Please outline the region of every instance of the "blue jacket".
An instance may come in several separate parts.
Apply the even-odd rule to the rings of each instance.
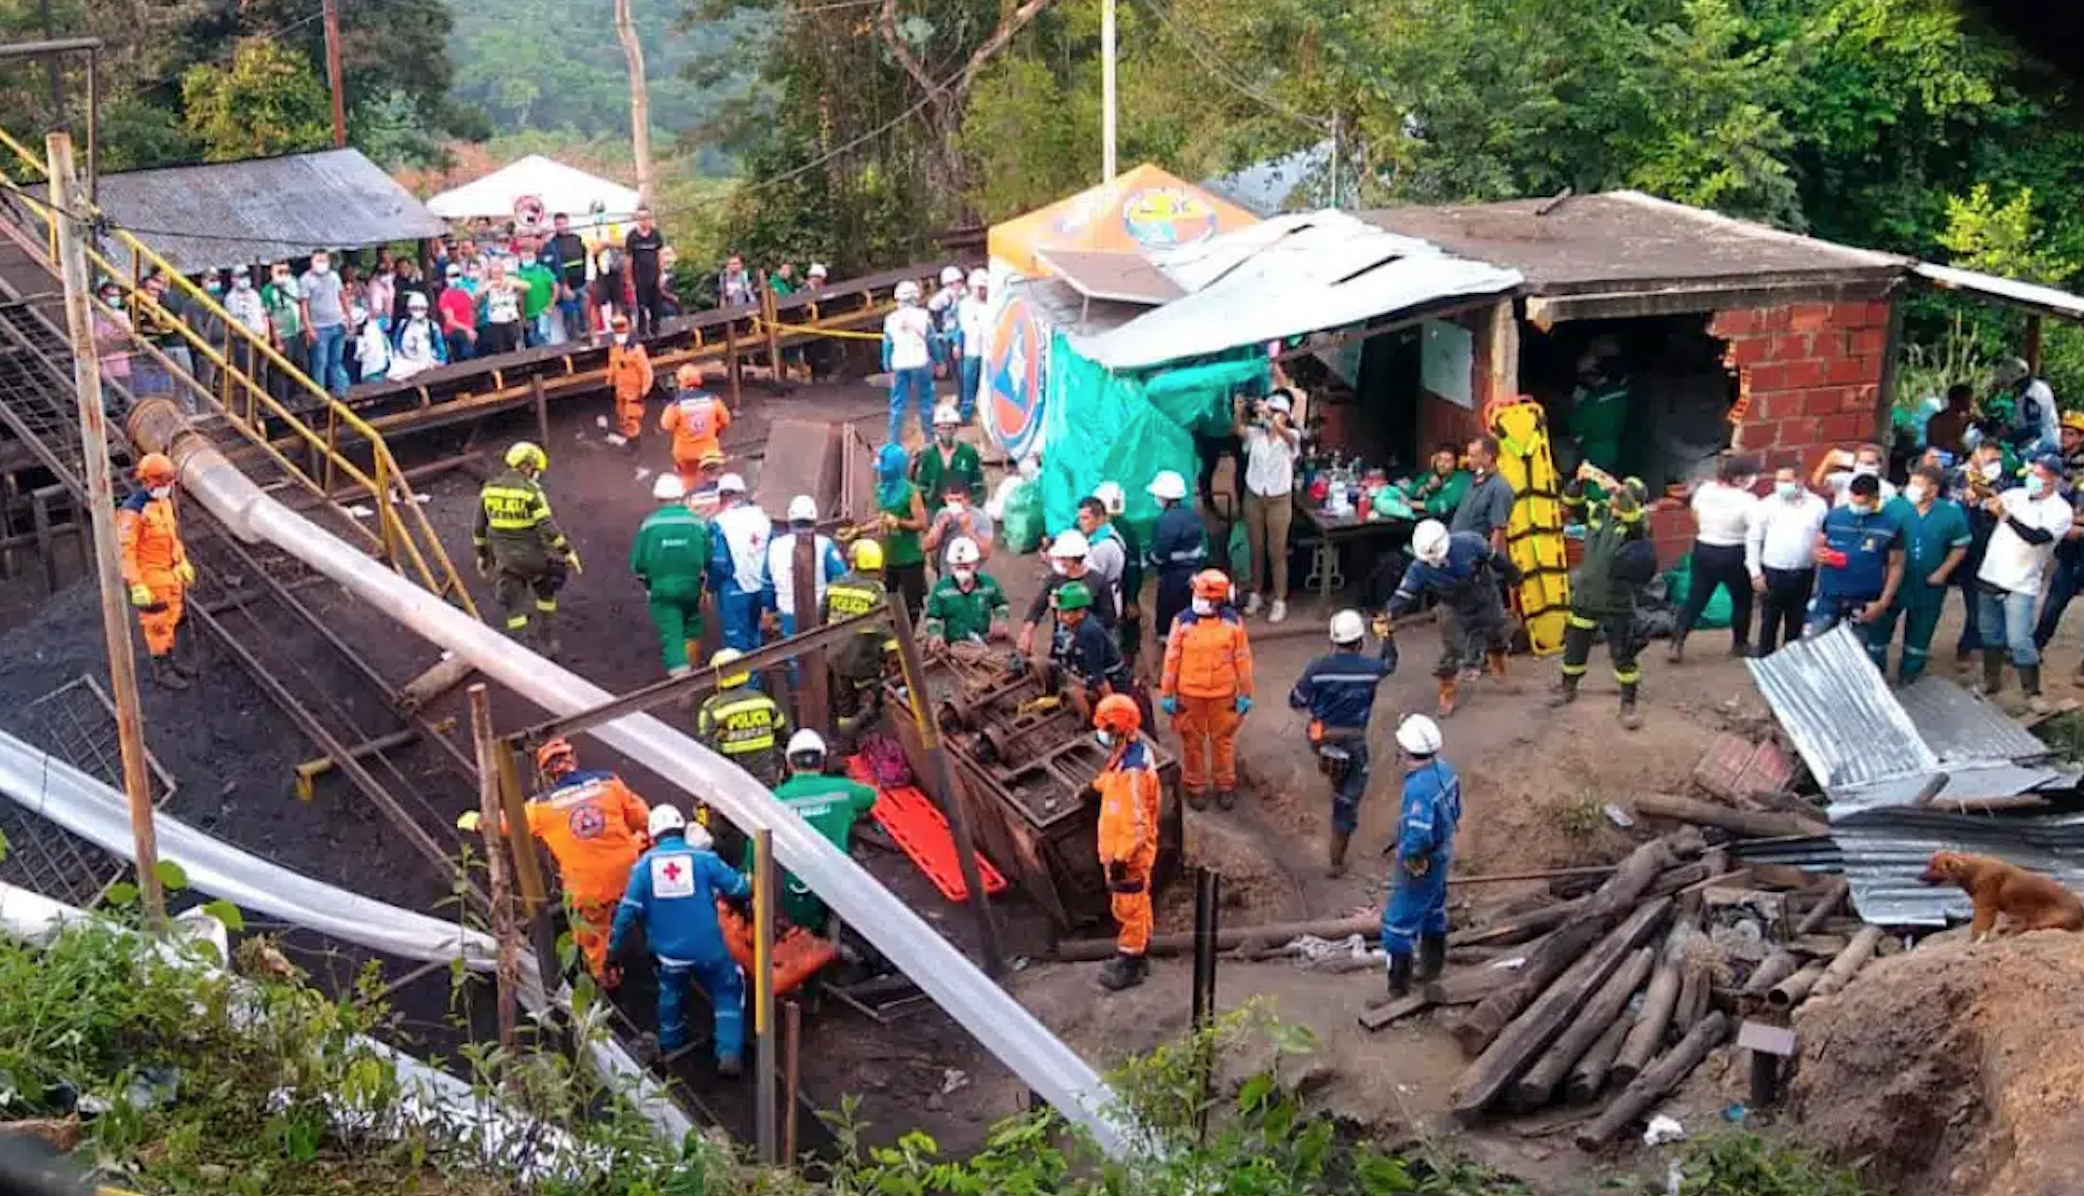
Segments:
[[[1148,564],[1163,576],[1198,570],[1206,560],[1205,529],[1198,514],[1183,504],[1175,504],[1162,511],[1157,520],[1146,559]]]
[[[678,831],[665,834],[656,846],[638,858],[615,916],[610,936],[610,955],[620,948],[632,926],[642,919],[651,953],[665,963],[687,965],[729,959],[714,906],[720,897],[741,898],[751,893],[748,879],[725,863],[713,851],[691,848]]]
[[[1436,865],[1443,865],[1450,855],[1461,812],[1461,790],[1458,776],[1452,766],[1436,757],[1433,761],[1406,774],[1397,833],[1398,856],[1407,859],[1431,855]],[[1428,875],[1444,879],[1444,873],[1437,867]]]
[[[1487,539],[1473,532],[1453,532],[1450,537],[1446,559],[1436,567],[1414,557],[1389,604],[1389,613],[1392,617],[1401,616],[1415,606],[1422,595],[1429,592],[1460,612],[1498,601],[1495,577],[1509,574],[1510,563],[1493,551]]]
[[[1329,728],[1365,729],[1369,722],[1380,682],[1390,674],[1390,668],[1380,659],[1354,652],[1336,651],[1309,664],[1290,692],[1288,700],[1291,708],[1309,710],[1313,718]]]
[[[1827,546],[1846,555],[1846,564],[1840,568],[1818,563],[1818,593],[1827,597],[1845,599],[1878,599],[1885,587],[1890,553],[1902,549],[1902,532],[1894,517],[1884,510],[1862,515],[1849,505],[1833,508],[1826,516],[1822,530]]]

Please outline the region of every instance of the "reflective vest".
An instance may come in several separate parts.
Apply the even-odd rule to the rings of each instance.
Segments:
[[[566,547],[565,537],[554,522],[547,499],[539,483],[513,470],[507,470],[486,483],[480,493],[480,505],[474,539],[480,545],[488,541],[509,545],[531,545],[541,543],[558,552]]]
[[[881,582],[851,572],[826,587],[825,602],[827,622],[862,615],[885,600],[886,590]]]
[[[186,560],[185,549],[179,535],[177,514],[172,499],[153,499],[141,490],[132,494],[119,509],[116,517],[122,578],[129,585],[147,584],[156,587],[166,584],[172,571]]]
[[[851,571],[828,585],[824,599],[824,621],[829,623],[863,614],[885,601],[887,591],[881,581]],[[869,680],[881,674],[888,637],[882,629],[857,632],[836,648],[831,659],[832,667],[843,677],[859,680]]]
[[[706,701],[699,712],[697,733],[725,756],[736,757],[775,750],[784,722],[783,715],[777,704],[763,693],[749,691],[714,694]]]
[[[1098,855],[1103,864],[1117,861],[1148,866],[1149,858],[1139,861],[1139,857],[1155,858],[1158,843],[1161,790],[1155,758],[1148,743],[1139,737],[1118,743],[1093,784],[1102,797],[1098,821]]]

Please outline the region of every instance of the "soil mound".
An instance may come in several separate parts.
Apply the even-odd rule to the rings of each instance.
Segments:
[[[1806,1006],[1796,1021],[1803,1050],[1792,1094],[1799,1136],[1840,1163],[1857,1164],[1867,1182],[1899,1196],[2069,1196],[2084,1191],[2084,976],[2084,935],[2045,932],[1980,944],[1937,942],[1873,963],[1841,994]]]

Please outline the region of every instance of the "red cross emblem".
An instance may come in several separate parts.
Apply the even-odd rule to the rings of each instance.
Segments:
[[[677,861],[669,861],[664,868],[664,873],[668,880],[675,881],[680,880],[681,868]]]

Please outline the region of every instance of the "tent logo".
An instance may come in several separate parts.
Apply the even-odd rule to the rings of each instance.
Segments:
[[[988,390],[988,426],[995,440],[1009,457],[1018,460],[1037,448],[1042,430],[1047,371],[1048,335],[1023,295],[1012,295],[998,313],[988,345],[984,380]]]
[[[1217,228],[1217,212],[1207,201],[1187,189],[1178,187],[1156,187],[1133,192],[1123,204],[1122,217],[1127,233],[1139,246],[1155,249],[1194,243],[1213,235]]]

